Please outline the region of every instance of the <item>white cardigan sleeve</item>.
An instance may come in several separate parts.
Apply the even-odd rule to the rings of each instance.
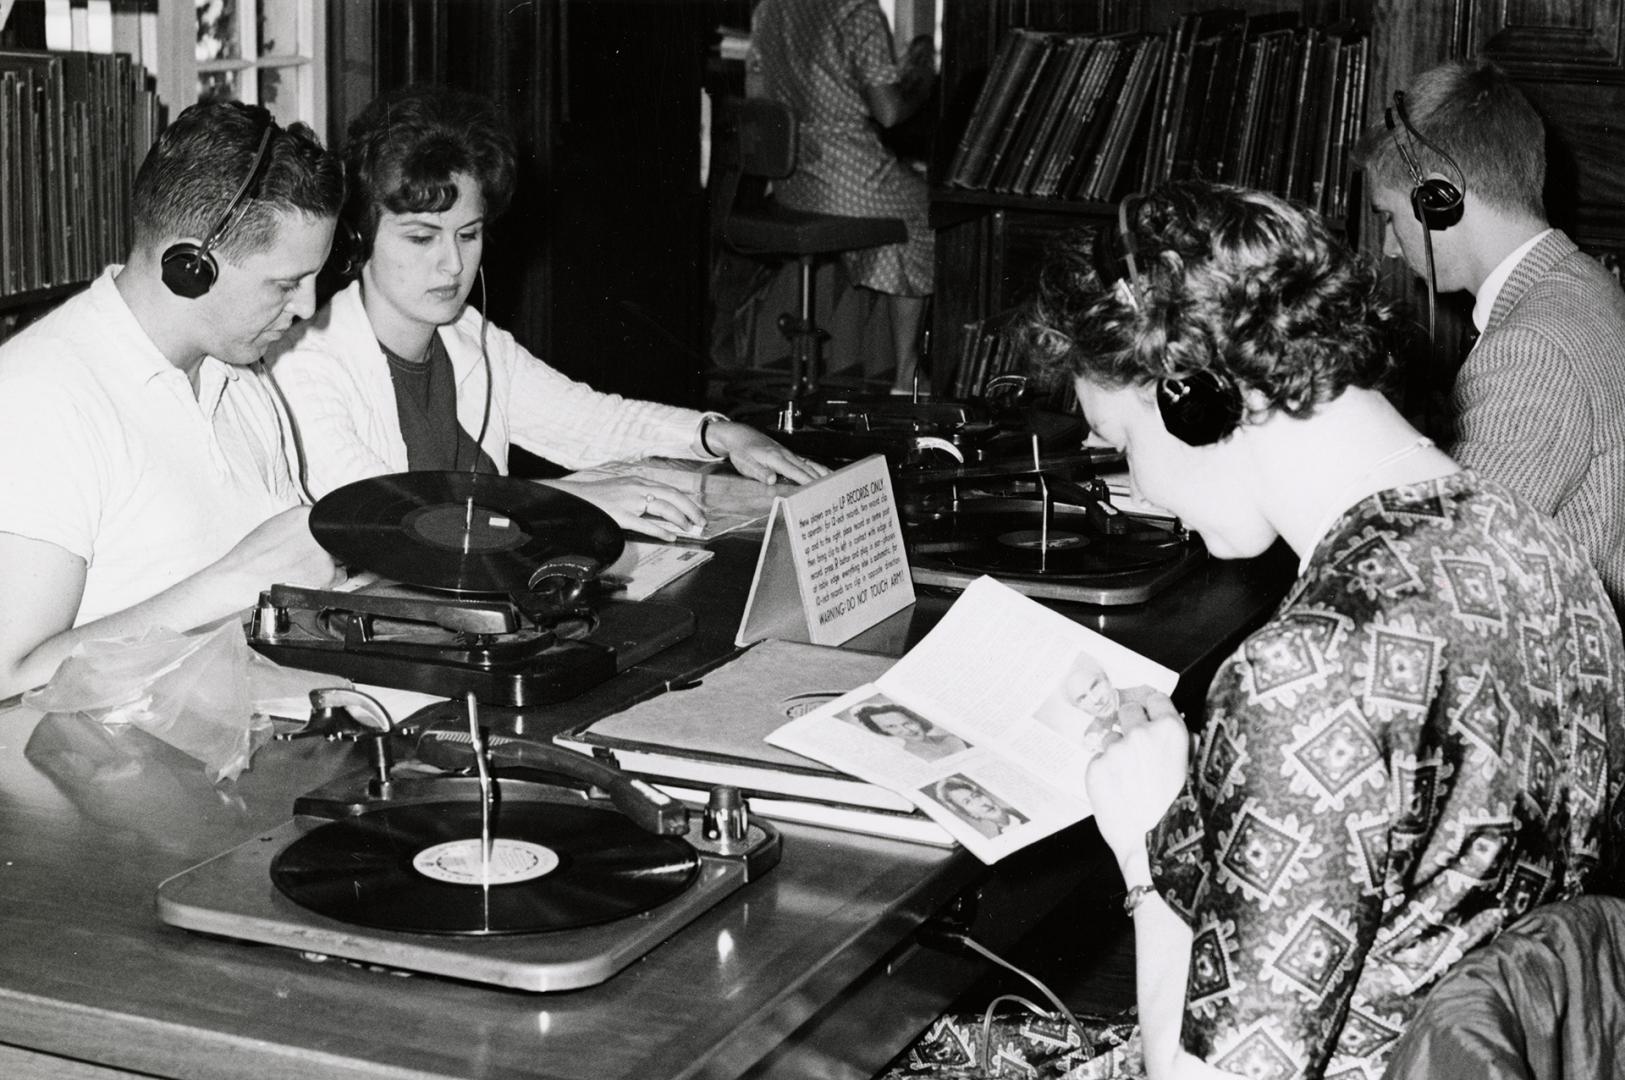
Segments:
[[[505,375],[508,434],[510,442],[569,469],[583,469],[614,461],[658,456],[688,459],[708,459],[696,449],[702,412],[600,392],[557,371],[523,348],[508,333],[491,328],[487,347],[504,354],[498,386]]]

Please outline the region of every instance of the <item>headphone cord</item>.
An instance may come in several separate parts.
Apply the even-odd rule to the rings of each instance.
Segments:
[[[307,505],[314,505],[316,501],[308,486],[308,473],[306,457],[298,427],[291,408],[270,364],[262,357],[255,365],[272,389],[279,417],[283,422],[278,425],[279,442],[285,459],[291,456],[296,465],[294,477]]]
[[[1428,338],[1432,365],[1435,369],[1442,364],[1442,353],[1437,332],[1437,297],[1438,291],[1431,229],[1422,213],[1420,187],[1413,190],[1413,209],[1422,228],[1422,238],[1426,275],[1426,305]],[[1434,422],[1431,379],[1424,378],[1421,411],[1423,424],[1430,434],[1436,434],[1433,430]]]
[[[489,326],[488,301],[482,264],[477,270],[481,292],[481,321],[479,337],[479,343],[485,378],[485,396],[481,426],[476,441],[476,452],[474,461],[471,466],[471,472],[477,470],[479,453],[487,433],[492,408],[493,392],[493,370],[487,347],[487,331]]]

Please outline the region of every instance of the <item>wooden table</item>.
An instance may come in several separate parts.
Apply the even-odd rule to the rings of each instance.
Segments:
[[[353,749],[308,742],[271,744],[237,781],[211,786],[194,760],[144,734],[15,708],[0,715],[0,1074],[9,1077],[253,1077],[539,1077],[566,1080],[673,1077],[865,1077],[883,1065],[984,968],[918,943],[920,926],[951,907],[971,920],[978,939],[996,949],[1010,945],[1079,886],[1075,869],[1099,839],[1088,822],[988,869],[964,853],[786,825],[783,862],[609,981],[578,991],[535,996],[425,976],[406,976],[178,930],[156,920],[152,900],[159,881],[287,819],[294,796],[363,764]],[[1285,580],[1278,564],[1210,564],[1172,594],[1124,612],[1058,606],[1203,684],[1219,656],[1277,600]],[[696,636],[562,707],[521,719],[530,729],[563,727],[622,706],[728,650],[756,555],[754,542],[724,540],[715,559],[665,594],[694,607],[700,623]],[[934,593],[866,637],[900,651],[945,609],[952,597]]]

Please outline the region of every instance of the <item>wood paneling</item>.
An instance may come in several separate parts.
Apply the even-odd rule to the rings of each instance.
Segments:
[[[1622,39],[1622,0],[1504,0],[1498,3],[1482,1],[1474,5],[1470,40],[1517,78],[1625,82],[1625,43]]]

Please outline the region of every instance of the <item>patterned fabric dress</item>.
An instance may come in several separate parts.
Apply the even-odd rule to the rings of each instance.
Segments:
[[[1229,659],[1210,686],[1205,723],[1186,787],[1150,839],[1155,884],[1195,932],[1183,1038],[1187,1051],[1229,1071],[1255,1078],[1319,1077],[1376,1080],[1397,1037],[1439,977],[1471,948],[1490,939],[1535,905],[1575,895],[1598,865],[1618,866],[1618,799],[1625,770],[1625,653],[1611,604],[1581,547],[1507,489],[1467,472],[1370,496],[1335,521],[1274,618]],[[1043,1068],[990,1074],[1016,1076],[1129,1075],[1119,1049],[1092,1064],[1076,1051]],[[915,1075],[946,1055],[940,1030],[973,1032],[974,1022],[934,1027],[936,1043],[911,1050]],[[1057,1059],[1054,1047],[1011,1038],[1004,1056]]]
[[[928,222],[928,188],[924,178],[907,168],[882,143],[863,96],[863,87],[899,81],[890,27],[876,0],[763,0],[753,14],[751,51],[748,61],[752,82],[764,95],[785,102],[798,117],[800,139],[795,173],[775,187],[776,198],[791,208],[850,216],[902,218],[908,228],[909,242],[848,252],[842,258],[849,277],[855,284],[893,295],[926,296],[933,291],[933,235]]]

